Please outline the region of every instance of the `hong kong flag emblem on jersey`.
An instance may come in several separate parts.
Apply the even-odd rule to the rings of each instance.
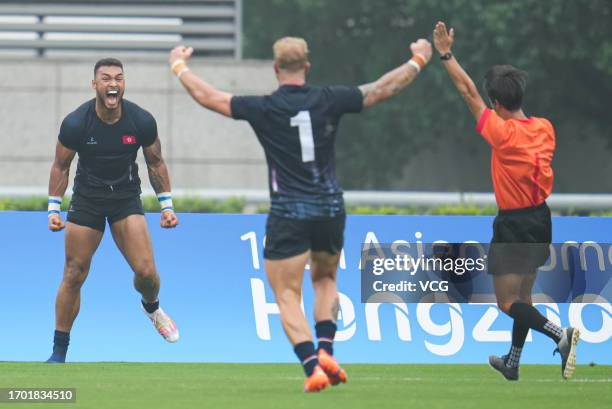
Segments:
[[[125,135],[122,137],[122,141],[124,145],[127,145],[136,144],[137,142],[136,136],[130,135]]]

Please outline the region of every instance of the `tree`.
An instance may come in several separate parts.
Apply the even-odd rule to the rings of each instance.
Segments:
[[[410,57],[409,43],[419,37],[430,38],[436,20],[443,20],[456,29],[455,55],[477,82],[491,65],[509,63],[529,72],[530,78],[526,99],[526,112],[549,118],[555,126],[558,138],[603,138],[612,149],[612,115],[608,114],[612,88],[612,2],[605,0],[516,0],[511,2],[494,0],[333,0],[249,0],[244,3],[244,53],[246,58],[271,58],[271,46],[274,40],[285,35],[303,36],[309,43],[313,67],[309,81],[316,84],[344,83],[357,85],[371,81]],[[443,149],[448,144],[459,147],[474,144],[474,122],[435,57],[416,83],[391,102],[384,103],[359,117],[349,116],[343,122],[337,147],[340,177],[347,188],[369,189],[412,188],[405,183],[405,172],[415,154]],[[458,179],[446,187],[451,190],[490,190],[488,176],[484,170],[477,180]],[[487,148],[479,145],[462,152],[463,162],[477,159],[482,162]],[[569,177],[572,169],[559,169],[557,173]]]

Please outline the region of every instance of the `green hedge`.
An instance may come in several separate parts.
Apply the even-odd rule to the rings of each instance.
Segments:
[[[431,207],[405,207],[383,206],[348,206],[347,210],[348,214],[372,215],[495,215],[497,211],[496,206],[454,205]],[[246,199],[234,197],[223,201],[190,197],[178,197],[173,199],[175,209],[180,212],[197,213],[242,213],[246,211],[260,213],[267,213],[269,206],[260,206],[255,209],[247,208]],[[0,198],[0,211],[45,211],[47,207],[47,197],[29,197],[27,198]],[[146,212],[159,212],[159,205],[155,196],[143,196],[142,201]],[[563,215],[600,216],[612,217],[612,210],[608,211],[588,213],[584,212],[568,211]],[[69,197],[65,197],[62,204],[62,209],[66,211],[69,201]]]
[[[471,205],[444,205],[446,206],[426,207],[404,207],[382,206],[348,206],[347,212],[351,214],[374,215],[461,215],[495,215],[498,209],[493,206],[486,206],[482,207]]]
[[[0,210],[4,211],[7,210],[19,210],[28,211],[47,210],[48,197],[29,197],[27,198],[0,198]],[[67,201],[65,198],[62,204],[62,207],[65,211],[65,206],[67,205]]]
[[[177,197],[173,199],[173,203],[176,210],[180,212],[197,213],[243,213],[247,201],[242,198],[233,198],[223,201],[190,197]],[[157,198],[153,196],[143,196],[142,201],[146,212],[156,212],[160,210],[160,207]]]
[[[186,197],[178,197],[173,199],[174,205],[177,210],[181,212],[208,213],[242,213],[246,205],[246,201],[241,198],[233,198],[223,201]],[[27,211],[47,211],[47,197],[28,197],[26,198],[0,198],[0,210]],[[142,196],[143,208],[148,212],[158,212],[160,208],[157,198],[154,196]],[[62,210],[66,210],[70,201],[70,197],[64,197],[62,204]]]

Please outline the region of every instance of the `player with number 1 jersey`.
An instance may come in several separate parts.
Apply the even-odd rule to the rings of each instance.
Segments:
[[[358,87],[341,86],[319,87],[285,84],[269,96],[234,96],[231,101],[232,114],[234,118],[248,121],[264,149],[269,171],[269,186],[271,201],[270,215],[279,218],[299,220],[312,220],[331,219],[341,216],[344,212],[342,192],[335,175],[335,149],[334,145],[340,119],[345,113],[359,113],[363,107],[363,96]],[[296,255],[309,248],[300,248]],[[275,256],[284,256],[288,254],[278,254]]]
[[[327,386],[347,382],[346,374],[333,357],[333,344],[339,307],[339,300],[336,285],[336,273],[344,241],[345,212],[342,193],[335,174],[335,140],[341,117],[345,114],[359,112],[398,93],[413,81],[431,58],[431,44],[422,39],[410,45],[413,55],[409,61],[372,83],[360,86],[337,86],[317,87],[306,85],[306,75],[310,67],[307,44],[302,38],[284,37],[274,44],[274,70],[280,87],[269,96],[235,96],[218,90],[191,72],[186,63],[194,50],[183,46],[176,47],[170,54],[171,69],[179,78],[183,86],[200,105],[231,118],[248,121],[264,150],[268,166],[271,207],[266,227],[266,240],[264,252],[266,273],[279,307],[283,327],[306,374],[304,389],[307,393],[319,391]],[[301,309],[301,295],[304,270],[309,260],[315,297],[314,304],[315,331],[319,343],[316,351],[308,323]]]

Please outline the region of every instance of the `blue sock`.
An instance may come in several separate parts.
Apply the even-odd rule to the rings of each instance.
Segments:
[[[305,373],[307,377],[311,376],[315,368],[318,364],[318,360],[317,356],[315,352],[314,343],[310,341],[306,341],[298,344],[294,346],[294,351],[301,363],[303,367]]]
[[[333,342],[337,328],[336,324],[332,321],[329,320],[316,323],[315,327],[316,335],[318,339],[318,350],[324,349],[328,354],[333,355]]]
[[[56,330],[54,334],[54,341],[53,352],[51,356],[47,361],[49,363],[64,363],[66,359],[66,356],[70,338],[70,333]]]

